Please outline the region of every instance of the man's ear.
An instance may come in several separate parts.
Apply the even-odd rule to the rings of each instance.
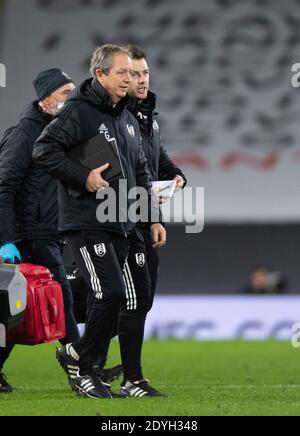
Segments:
[[[102,84],[103,84],[103,80],[104,74],[100,69],[96,69],[96,77],[99,83],[100,82]]]
[[[46,100],[41,100],[39,103],[39,105],[42,109],[45,113],[47,109],[47,105]]]
[[[46,98],[39,102],[40,107],[42,108],[44,112],[47,112],[50,107],[51,109],[51,102],[49,97],[46,97]]]

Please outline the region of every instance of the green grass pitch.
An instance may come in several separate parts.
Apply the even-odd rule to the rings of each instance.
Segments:
[[[150,416],[257,415],[300,415],[300,349],[294,349],[289,342],[214,342],[174,341],[146,341],[144,348],[144,362],[145,376],[150,379],[154,386],[169,394],[168,398],[151,399],[97,400],[78,398],[70,390],[63,372],[55,360],[55,344],[27,347],[17,346],[5,369],[8,379],[17,389],[13,394],[0,395],[0,415],[43,415],[136,416],[141,415]],[[119,364],[118,344],[114,342],[111,348],[109,365]],[[120,383],[116,382],[113,388],[118,389]]]

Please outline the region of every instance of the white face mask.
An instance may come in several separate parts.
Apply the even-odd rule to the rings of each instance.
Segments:
[[[52,100],[51,103],[47,109],[42,106],[44,112],[46,112],[52,115],[53,116],[57,115],[57,114],[64,106],[64,102],[60,102],[53,98],[54,97],[50,97],[48,98]]]

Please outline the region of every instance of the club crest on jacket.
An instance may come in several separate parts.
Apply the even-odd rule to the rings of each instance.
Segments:
[[[135,130],[133,125],[131,125],[127,124],[127,129],[129,133],[132,137],[135,137]]]
[[[153,129],[157,132],[159,132],[159,126],[157,121],[155,119],[153,122]]]

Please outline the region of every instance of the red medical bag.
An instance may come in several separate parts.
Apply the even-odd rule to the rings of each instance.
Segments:
[[[45,267],[29,264],[18,265],[20,271],[27,280],[27,304],[24,316],[24,320],[20,325],[9,330],[7,336],[7,343],[31,345],[55,341],[65,337],[65,323],[64,304],[61,285],[52,279],[50,271]]]

